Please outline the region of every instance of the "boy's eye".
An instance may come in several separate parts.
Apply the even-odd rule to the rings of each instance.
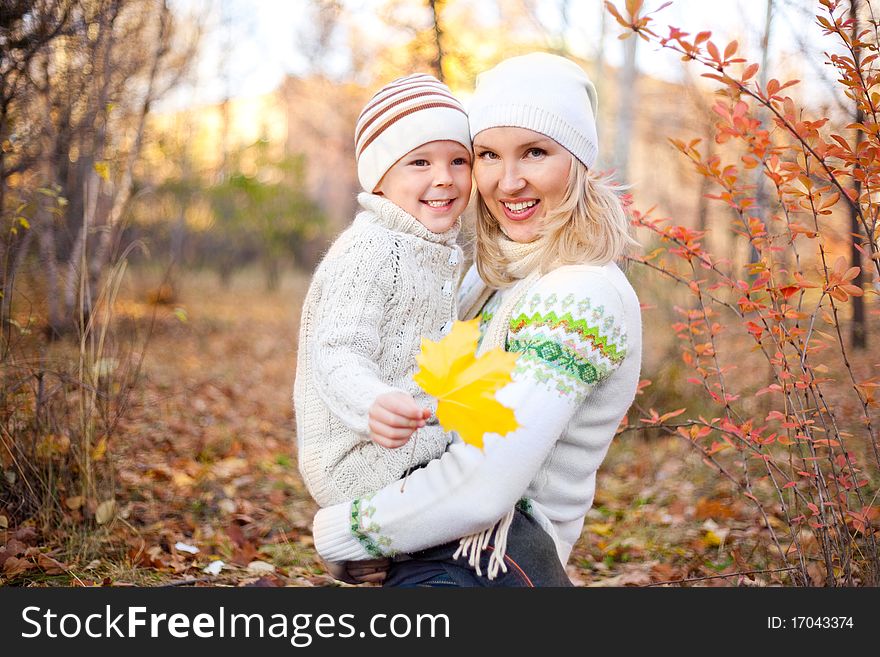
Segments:
[[[460,157],[459,158],[455,158],[452,162],[452,164],[458,166],[465,165],[469,165],[469,161],[468,158]]]
[[[429,165],[428,161],[424,159],[418,159],[411,162],[412,165],[421,167]]]

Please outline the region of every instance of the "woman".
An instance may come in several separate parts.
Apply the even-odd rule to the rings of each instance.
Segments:
[[[566,59],[541,52],[508,59],[480,76],[468,111],[475,156],[474,175],[478,191],[475,267],[464,277],[459,295],[461,318],[481,317],[481,352],[497,346],[520,354],[511,384],[498,393],[499,400],[515,410],[521,428],[503,437],[487,433],[483,451],[457,442],[441,457],[409,475],[405,488],[396,483],[358,500],[318,511],[313,527],[316,549],[329,562],[343,563],[399,555],[392,564],[385,585],[467,585],[456,565],[466,562],[448,558],[450,544],[479,571],[484,564],[494,573],[520,569],[505,558],[505,551],[540,555],[525,570],[524,584],[559,584],[554,578],[533,580],[529,567],[542,571],[541,536],[558,558],[557,567],[566,563],[594,497],[596,472],[636,392],[641,358],[641,319],[637,296],[615,262],[633,242],[616,188],[592,172],[598,150],[595,89],[580,67]],[[368,562],[349,564],[341,570],[360,582],[382,578],[381,569]],[[541,528],[537,538],[527,524]]]

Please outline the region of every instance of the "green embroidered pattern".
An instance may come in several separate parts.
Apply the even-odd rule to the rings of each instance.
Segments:
[[[510,325],[510,332],[514,335],[526,328],[545,327],[551,329],[562,328],[568,332],[578,334],[582,339],[590,344],[604,357],[616,364],[622,362],[626,355],[625,340],[620,334],[619,328],[614,325],[613,317],[603,318],[604,308],[600,307],[595,309],[591,319],[605,321],[598,321],[594,324],[589,323],[584,319],[574,319],[570,312],[559,316],[553,310],[543,315],[535,311],[531,316],[523,313],[511,318]],[[605,332],[605,336],[601,335],[599,323]],[[615,339],[620,342],[620,347],[615,343]]]
[[[584,354],[579,353],[570,347],[549,339],[510,339],[508,345],[508,351],[522,353],[525,358],[534,358],[544,363],[561,374],[575,379],[587,385],[593,385],[600,381],[608,372],[607,368],[598,366],[586,359]]]
[[[574,385],[578,381],[566,374],[561,374],[550,367],[542,361],[525,357],[517,360],[512,372],[514,379],[523,378],[530,378],[539,384],[543,384],[550,392],[554,391],[565,397],[572,397],[576,400],[583,395],[584,391],[582,384]]]
[[[495,293],[488,299],[480,313],[479,318],[479,326],[480,336],[478,340],[478,348],[481,343],[486,330],[500,304],[501,299],[499,294]]]
[[[516,508],[520,510],[527,515],[531,516],[533,513],[532,503],[530,499],[524,497],[519,500],[516,505]]]
[[[350,528],[352,533],[371,556],[377,557],[392,556],[395,552],[389,549],[391,542],[389,538],[381,536],[374,538],[366,532],[377,535],[380,530],[379,525],[371,519],[376,509],[370,502],[375,494],[371,494],[362,498],[353,500],[351,507],[350,516],[351,523]]]

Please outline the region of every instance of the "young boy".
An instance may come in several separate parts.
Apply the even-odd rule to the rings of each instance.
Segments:
[[[412,381],[422,337],[437,340],[448,332],[457,316],[456,288],[463,256],[455,241],[471,189],[471,156],[468,123],[464,108],[445,85],[429,75],[417,74],[395,80],[380,90],[367,104],[358,119],[355,141],[359,180],[365,191],[357,197],[363,210],[333,244],[314,275],[303,306],[294,392],[299,469],[311,494],[321,507],[360,497],[404,476],[407,470],[441,455],[451,438],[437,425],[425,425],[437,404]]]

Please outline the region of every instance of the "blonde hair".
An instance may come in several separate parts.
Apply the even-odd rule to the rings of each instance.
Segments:
[[[539,263],[542,274],[556,267],[568,264],[586,264],[603,265],[622,258],[630,248],[639,245],[631,235],[629,223],[620,195],[624,187],[614,182],[610,177],[595,174],[576,158],[572,156],[572,163],[564,196],[558,206],[548,211],[542,222],[538,237],[546,242]],[[499,288],[507,286],[514,280],[507,271],[509,263],[498,244],[500,240],[506,239],[497,220],[492,215],[481,196],[477,193],[476,208],[476,263],[481,278],[491,287]]]

